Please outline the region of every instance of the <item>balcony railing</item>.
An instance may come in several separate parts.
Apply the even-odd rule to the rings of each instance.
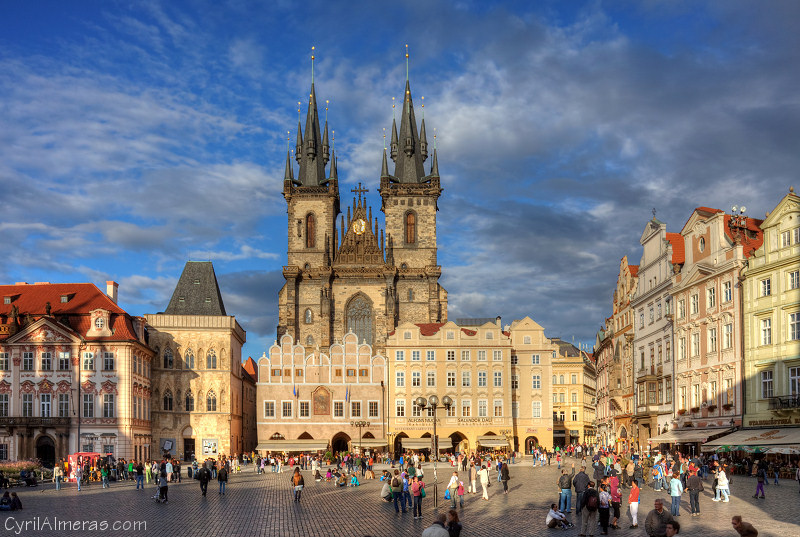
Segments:
[[[793,409],[800,408],[800,395],[793,395],[791,396],[781,396],[768,398],[769,400],[769,410],[774,410]]]

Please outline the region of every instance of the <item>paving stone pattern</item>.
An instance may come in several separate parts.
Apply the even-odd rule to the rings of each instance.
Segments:
[[[366,481],[358,488],[337,488],[332,483],[316,482],[305,471],[306,485],[300,504],[294,503],[288,472],[257,475],[249,468],[231,476],[225,497],[219,495],[217,481],[210,482],[207,498],[201,498],[199,483],[185,478],[181,484],[170,484],[168,504],[157,504],[152,498],[156,491],[155,485],[148,485],[145,491],[135,490],[133,483],[113,483],[108,490],[95,483],[78,492],[74,483],[57,492],[50,483],[38,488],[16,488],[25,510],[2,514],[4,535],[48,536],[89,535],[212,536],[391,537],[419,536],[434,518],[432,467],[426,464],[425,471],[428,495],[423,501],[423,520],[414,520],[411,513],[396,515],[393,505],[380,500],[380,481]],[[465,507],[459,510],[464,528],[462,537],[533,536],[576,536],[579,530],[550,530],[545,527],[544,520],[550,503],[557,501],[557,466],[532,469],[530,462],[519,462],[511,467],[510,494],[504,496],[494,473],[488,502],[481,501],[480,494],[466,496]],[[730,524],[731,515],[739,514],[756,526],[760,536],[800,537],[800,490],[796,481],[784,480],[780,486],[768,485],[765,500],[751,498],[755,488],[755,479],[733,476],[731,503],[711,502],[710,481],[700,499],[702,517],[690,517],[688,494],[683,494],[681,510],[681,535],[711,537],[736,535]],[[639,529],[629,529],[630,521],[627,509],[627,494],[623,494],[623,518],[620,530],[609,529],[610,535],[620,537],[645,537],[644,521],[656,497],[664,497],[666,509],[670,506],[669,496],[646,487],[642,492]],[[45,521],[107,521],[110,529],[102,531],[36,529],[36,524],[43,525]],[[113,521],[146,521],[146,530],[112,531]],[[441,464],[439,470],[441,496],[452,469],[447,464]],[[450,502],[440,499],[439,510],[450,509]],[[15,524],[26,524],[20,533]],[[567,459],[567,466],[575,459]]]

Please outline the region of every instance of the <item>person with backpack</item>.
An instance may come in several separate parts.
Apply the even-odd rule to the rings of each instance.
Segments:
[[[400,514],[402,506],[402,513],[407,513],[403,496],[403,484],[400,477],[400,473],[398,469],[395,469],[391,484],[392,495],[396,512]]]
[[[583,496],[583,504],[581,512],[581,530],[578,537],[593,536],[598,525],[599,495],[595,488],[595,482],[589,481],[588,487]]]
[[[205,497],[207,493],[208,484],[211,478],[211,474],[209,470],[205,464],[196,472],[198,481],[199,481],[202,494],[203,497]]]
[[[300,502],[301,493],[304,487],[304,479],[301,473],[299,467],[295,467],[293,475],[290,481],[294,489],[294,502]]]

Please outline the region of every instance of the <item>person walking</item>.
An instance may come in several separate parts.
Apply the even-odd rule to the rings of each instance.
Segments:
[[[138,461],[135,466],[136,478],[136,490],[144,490],[144,467],[141,461]]]
[[[611,497],[612,520],[609,526],[615,529],[619,529],[618,523],[621,515],[620,509],[622,500],[621,491],[621,487],[615,471],[608,480],[609,493]]]
[[[205,464],[197,471],[197,478],[200,484],[201,492],[203,497],[205,497],[207,493],[208,484],[211,478],[211,474],[209,470]]]
[[[666,524],[674,522],[672,515],[670,513],[663,509],[663,499],[659,498],[654,501],[654,508],[647,516],[645,523],[645,529],[648,537],[666,537]]]
[[[79,463],[75,470],[75,474],[78,491],[81,491],[81,484],[83,477],[83,471],[82,467]]]
[[[764,485],[767,478],[766,469],[760,464],[756,472],[757,484],[756,490],[753,498],[759,498],[759,490],[760,492],[760,498],[765,500],[764,489]]]
[[[482,465],[481,469],[478,473],[483,493],[482,500],[489,501],[488,495],[489,473],[486,465]]]
[[[689,491],[691,516],[700,516],[699,499],[700,493],[704,491],[703,483],[697,474],[696,469],[690,473],[690,476],[687,480],[687,490]]]
[[[55,483],[55,490],[58,491],[61,489],[61,485],[63,478],[64,473],[61,464],[57,464],[54,466],[53,479]]]
[[[391,481],[391,487],[393,500],[396,513],[400,513],[402,509],[403,514],[407,512],[405,506],[403,495],[403,484],[401,479],[399,470],[395,469],[393,477]]]
[[[724,468],[719,468],[716,478],[717,487],[716,488],[716,494],[712,501],[719,502],[720,500],[720,495],[724,496],[723,502],[729,502],[729,481],[725,472]]]
[[[576,494],[576,514],[580,515],[583,508],[583,498],[588,488],[588,485],[591,481],[589,477],[585,472],[586,467],[582,465],[577,475],[572,479]]]
[[[300,502],[301,497],[301,493],[304,487],[304,479],[301,473],[299,467],[295,467],[293,475],[290,481],[292,483],[294,490],[294,502]]]
[[[631,485],[631,490],[628,498],[629,504],[629,508],[632,520],[631,529],[638,528],[638,513],[640,502],[640,490],[637,482],[632,480]]]
[[[573,462],[572,465],[571,474],[567,474],[565,469],[561,471],[561,475],[559,478],[558,485],[561,490],[559,511],[565,514],[571,512],[572,486],[573,478],[575,475],[575,465]]]
[[[583,495],[583,507],[581,511],[581,527],[579,537],[584,537],[588,536],[593,537],[598,525],[598,510],[600,505],[598,491],[594,489],[595,483],[591,480],[588,484],[587,489]]]
[[[469,476],[470,484],[468,492],[472,494],[477,494],[477,489],[476,484],[478,471],[477,464],[474,463],[470,464]],[[798,467],[798,479],[800,482],[800,467]]]
[[[447,488],[448,492],[450,496],[451,503],[451,507],[454,509],[456,507],[458,484],[458,472],[454,471],[448,483]]]
[[[608,491],[608,485],[602,484],[600,485],[599,500],[599,508],[598,510],[601,526],[603,530],[602,535],[608,535],[608,531],[610,515],[611,497],[610,493]]]
[[[500,473],[501,480],[503,484],[504,494],[508,495],[508,482],[510,479],[509,467],[506,461],[502,466]]]
[[[425,485],[419,476],[415,476],[410,486],[413,501],[412,510],[414,519],[422,519],[422,514],[421,510],[422,506],[422,500],[425,496]],[[453,494],[450,498],[454,498]]]
[[[217,474],[217,478],[219,483],[219,494],[225,495],[226,486],[228,479],[228,471],[225,465],[222,465]]]
[[[669,484],[671,500],[671,514],[674,518],[680,516],[680,502],[683,491],[683,484],[682,484],[678,473],[674,473],[672,478]]]

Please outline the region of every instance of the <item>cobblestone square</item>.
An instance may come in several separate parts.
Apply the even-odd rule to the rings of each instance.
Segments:
[[[3,514],[4,535],[53,536],[75,535],[232,536],[374,537],[419,536],[432,521],[437,511],[433,506],[433,467],[429,464],[424,467],[428,494],[423,503],[423,520],[414,520],[411,513],[396,515],[393,505],[380,500],[380,481],[363,481],[359,488],[337,488],[332,483],[316,482],[305,472],[306,484],[301,503],[294,504],[288,472],[256,475],[251,467],[231,476],[226,495],[219,496],[217,482],[210,482],[206,499],[201,497],[199,483],[186,479],[169,487],[169,503],[159,505],[152,499],[157,487],[149,484],[145,491],[135,489],[133,483],[114,483],[108,491],[94,483],[78,492],[74,483],[57,492],[50,483],[38,488],[16,488],[25,510]],[[578,535],[578,528],[563,531],[546,529],[544,522],[550,503],[557,501],[557,467],[533,468],[528,460],[511,466],[510,494],[504,495],[494,473],[488,502],[480,501],[480,494],[466,496],[465,505],[460,511],[464,537],[565,535],[571,537]],[[768,485],[765,500],[752,499],[755,479],[733,476],[731,503],[711,502],[710,481],[700,499],[701,518],[689,516],[687,494],[682,498],[681,535],[736,536],[729,522],[732,515],[739,514],[756,526],[760,536],[800,537],[800,495],[797,482],[785,480],[780,486]],[[630,521],[625,500],[620,530],[610,530],[610,535],[645,537],[644,521],[656,497],[669,497],[646,486],[643,490],[638,529],[629,529]],[[108,529],[55,529],[56,521],[75,523],[107,522]],[[451,470],[449,464],[439,466],[440,496]],[[115,521],[147,525],[126,531],[112,529]],[[449,510],[449,502],[440,498],[439,511]],[[574,459],[567,458],[568,467]]]

